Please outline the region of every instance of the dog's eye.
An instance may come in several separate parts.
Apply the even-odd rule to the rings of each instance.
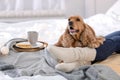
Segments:
[[[79,17],[78,19],[77,17],[76,21],[80,21]]]
[[[70,21],[70,19],[67,20]]]

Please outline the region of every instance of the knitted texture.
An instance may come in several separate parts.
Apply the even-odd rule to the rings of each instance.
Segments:
[[[49,51],[53,58],[57,60],[58,61],[58,64],[54,67],[57,69],[65,72],[69,72],[75,69],[80,67],[81,66],[86,65],[90,65],[91,64],[91,60],[92,61],[95,59],[96,55],[96,50],[91,48],[86,47],[82,48],[78,47],[74,48],[65,48],[53,46],[48,46],[47,49]],[[59,63],[60,62],[62,61],[62,63]]]

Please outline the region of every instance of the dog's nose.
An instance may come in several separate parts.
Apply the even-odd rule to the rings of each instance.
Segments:
[[[71,21],[70,20],[69,25],[73,25],[73,22]]]

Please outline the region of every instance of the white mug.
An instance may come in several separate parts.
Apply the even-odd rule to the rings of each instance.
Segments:
[[[27,32],[28,36],[28,42],[33,46],[37,46],[37,44],[36,44],[38,40],[38,33],[35,31],[29,31]]]

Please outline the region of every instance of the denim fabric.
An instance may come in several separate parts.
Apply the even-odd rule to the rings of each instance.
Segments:
[[[96,52],[97,52],[95,60],[96,61],[94,62],[103,60],[110,56],[113,52],[120,52],[120,31],[115,31],[117,32],[114,32],[110,34],[105,36],[106,40],[104,41],[103,45],[99,46],[101,47],[96,48]]]

